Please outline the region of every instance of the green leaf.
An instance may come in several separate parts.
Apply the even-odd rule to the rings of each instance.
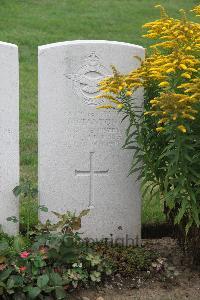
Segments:
[[[7,289],[12,289],[14,287],[15,283],[14,279],[13,278],[9,278],[7,281]]]
[[[13,245],[14,249],[18,252],[20,252],[25,246],[26,245],[23,237],[19,235],[20,236],[15,236],[13,241]]]
[[[86,209],[80,212],[82,213],[79,214],[79,218],[81,218],[89,214],[90,210],[91,209]]]
[[[6,284],[2,282],[0,282],[0,288],[6,288]]]
[[[53,287],[47,286],[43,288],[43,291],[46,293],[51,294],[51,292],[55,290],[55,287]]]
[[[36,257],[34,261],[34,266],[37,268],[41,268],[45,266],[46,264],[46,262],[41,258],[43,257]]]
[[[60,300],[58,299],[65,299],[66,297],[66,292],[62,286],[59,286],[55,288],[56,298],[56,299]]]
[[[10,277],[13,281],[14,279],[14,286],[17,287],[22,287],[23,285],[23,277],[20,275],[11,275]]]
[[[193,221],[191,218],[188,223],[187,223],[185,228],[186,234],[187,235],[193,223]]]
[[[15,290],[14,292],[14,289],[7,289],[7,292],[9,295],[14,294]]]
[[[12,217],[8,217],[6,220],[9,222],[18,223],[18,220],[16,216],[10,216]]]
[[[192,207],[192,215],[195,222],[195,224],[198,228],[200,224],[199,212],[197,207],[193,206]]]
[[[48,212],[48,208],[46,206],[42,205],[38,206],[38,209],[43,212]]]
[[[16,197],[20,195],[21,191],[21,186],[16,186],[13,190],[13,192]]]
[[[57,273],[53,272],[49,274],[50,281],[51,285],[55,286],[59,286],[62,285],[63,282],[62,277]]]
[[[9,251],[9,245],[7,241],[3,240],[4,241],[0,241],[0,254],[4,254],[8,249]]]
[[[4,281],[5,280],[9,277],[12,272],[12,269],[10,268],[8,269],[7,269],[1,272],[0,275],[0,281]]]
[[[41,293],[41,289],[38,287],[29,287],[28,290],[28,295],[30,299],[36,299],[39,294]]]
[[[176,217],[175,216],[174,224],[179,224],[183,217],[186,212],[187,208],[187,205],[188,203],[186,198],[185,197],[183,202],[182,200],[182,203],[181,208],[180,208],[178,213]]]
[[[42,289],[48,284],[49,280],[49,276],[46,274],[39,276],[37,280],[37,286],[41,289]]]

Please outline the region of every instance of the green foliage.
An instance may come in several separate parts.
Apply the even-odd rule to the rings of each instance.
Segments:
[[[42,205],[32,205],[32,202],[37,201],[38,190],[36,186],[29,180],[24,180],[21,185],[15,187],[13,190],[14,195],[17,197],[21,196],[21,198],[25,204],[26,216],[25,229],[27,234],[27,238],[29,238],[31,226],[31,223],[32,215],[38,215],[38,211],[48,212],[48,208]],[[18,222],[17,218],[14,216],[12,216],[7,218],[7,222],[8,221],[16,223]]]
[[[25,250],[30,244],[30,242],[24,237],[20,235],[14,236],[9,236],[6,234],[2,233],[0,233],[0,264],[2,264],[6,262],[8,257],[11,258],[21,251]]]
[[[41,247],[47,247],[48,249],[48,255],[49,259],[54,262],[65,263],[70,263],[76,261],[80,254],[82,249],[79,236],[75,234],[52,233],[47,233],[35,238],[35,242],[33,244],[33,249],[38,249]]]
[[[156,198],[163,201],[165,205],[165,212],[168,218],[173,220],[175,224],[183,224],[187,233],[192,225],[199,227],[200,221],[200,204],[199,200],[200,188],[200,145],[199,141],[200,123],[199,117],[194,120],[192,128],[188,129],[187,133],[183,134],[175,129],[173,124],[169,125],[165,132],[159,133],[155,132],[156,124],[153,118],[147,115],[140,117],[137,113],[133,103],[135,102],[133,98],[127,100],[126,113],[126,117],[128,116],[130,121],[130,125],[127,130],[127,137],[125,143],[124,148],[129,149],[133,149],[134,153],[132,166],[129,173],[139,172],[138,180],[142,178],[143,184],[142,190],[144,198],[148,192],[149,199]],[[145,99],[144,110],[148,112],[149,106],[149,100],[157,96],[157,90],[151,86],[146,88],[145,93]]]
[[[140,247],[136,247],[130,246],[126,247],[119,245],[114,245],[107,243],[100,242],[93,244],[93,248],[102,258],[102,256],[111,261],[114,269],[116,273],[120,274],[124,277],[135,275],[139,271],[146,271],[150,270],[153,262],[158,258],[158,254]]]
[[[96,283],[102,281],[104,277],[112,274],[112,269],[109,261],[98,254],[82,241],[80,235],[77,231],[81,228],[81,218],[87,214],[89,210],[85,210],[78,215],[68,212],[64,214],[54,213],[58,218],[57,224],[53,224],[49,221],[44,224],[38,224],[35,231],[29,232],[28,238],[23,236],[9,237],[1,232],[0,249],[0,296],[4,299],[43,299],[44,296],[52,297],[52,299],[66,299],[69,292],[72,288],[76,288],[85,284]]]
[[[199,23],[190,21],[182,8],[180,19],[175,19],[168,15],[161,5],[156,5],[161,11],[161,18],[143,25],[148,30],[145,36],[153,41],[148,55],[144,60],[138,69],[122,75],[113,66],[113,76],[106,78],[99,83],[102,98],[109,100],[98,108],[114,108],[125,114],[121,121],[128,119],[129,125],[126,131],[126,138],[124,148],[133,151],[133,159],[129,174],[138,173],[138,179],[143,179],[143,198],[148,193],[151,198],[161,199],[161,203],[164,203],[164,211],[168,220],[178,224],[180,229],[185,228],[186,236],[192,227],[199,228],[200,222],[200,157],[199,153],[200,147],[199,138],[200,116],[199,91],[200,87],[199,72],[199,46],[198,42],[199,30]],[[135,93],[142,87],[144,91],[144,106],[138,108],[138,100]],[[194,10],[198,16],[199,7]]]
[[[61,214],[56,212],[52,212],[59,220],[56,224],[52,225],[51,226],[51,230],[56,230],[60,231],[64,233],[69,232],[67,233],[71,233],[74,231],[78,231],[81,227],[81,218],[85,216],[89,213],[89,209],[85,210],[83,210],[77,217],[75,214],[68,211],[64,214]]]

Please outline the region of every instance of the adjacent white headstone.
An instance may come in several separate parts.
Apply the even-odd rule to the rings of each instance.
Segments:
[[[127,124],[121,124],[121,118],[115,110],[97,110],[96,107],[106,101],[94,98],[98,93],[98,82],[105,77],[112,74],[111,65],[115,65],[120,72],[125,73],[139,66],[139,62],[134,56],[144,57],[144,51],[142,47],[126,43],[103,41],[74,41],[47,45],[39,47],[39,186],[40,204],[48,207],[50,211],[64,212],[68,210],[79,212],[90,207],[90,214],[83,219],[82,230],[88,238],[123,238],[125,244],[128,239],[140,238],[140,200],[139,185],[136,181],[136,176],[128,177],[128,173],[131,165],[132,151],[121,149],[125,139],[125,129]],[[52,218],[51,214],[41,214],[41,220],[44,221],[48,218]],[[140,94],[138,102],[143,98]]]
[[[18,53],[18,48],[16,45],[0,42],[0,145],[1,143],[0,150],[0,224],[5,232],[12,234],[18,233],[18,224],[6,221],[7,217],[14,216],[18,217],[18,201],[13,194],[12,189],[19,184],[19,76]]]

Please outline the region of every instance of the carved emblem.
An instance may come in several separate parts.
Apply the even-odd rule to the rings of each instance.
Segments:
[[[85,58],[82,65],[80,66],[75,70],[74,74],[68,74],[66,75],[68,79],[72,80],[73,84],[73,88],[76,94],[83,99],[84,102],[89,105],[98,105],[104,102],[104,100],[102,99],[95,99],[95,95],[96,96],[99,94],[98,89],[98,83],[104,78],[108,76],[109,76],[109,72],[101,63],[100,59],[96,54],[95,52],[92,52],[89,56]]]

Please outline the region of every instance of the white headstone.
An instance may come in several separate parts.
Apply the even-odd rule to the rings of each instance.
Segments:
[[[98,93],[98,84],[101,79],[112,74],[111,65],[115,65],[120,72],[125,73],[139,66],[139,62],[134,55],[144,58],[144,48],[134,45],[125,43],[104,41],[74,41],[47,45],[39,47],[39,186],[40,204],[48,207],[50,211],[64,212],[68,210],[79,212],[90,207],[90,214],[82,220],[82,230],[88,238],[121,238],[128,239],[140,237],[140,200],[139,185],[136,181],[136,176],[128,177],[128,173],[131,165],[132,151],[121,149],[125,139],[125,129],[127,124],[121,124],[121,118],[115,110],[97,110],[96,107],[106,101],[94,98]],[[41,220],[45,221],[48,217],[52,219],[52,215],[46,214],[41,214]]]
[[[0,139],[1,143],[0,152],[0,223],[4,231],[10,234],[15,234],[18,230],[18,224],[6,221],[7,217],[14,216],[18,217],[18,201],[13,194],[12,189],[19,184],[19,75],[18,52],[18,48],[16,45],[0,42]]]

